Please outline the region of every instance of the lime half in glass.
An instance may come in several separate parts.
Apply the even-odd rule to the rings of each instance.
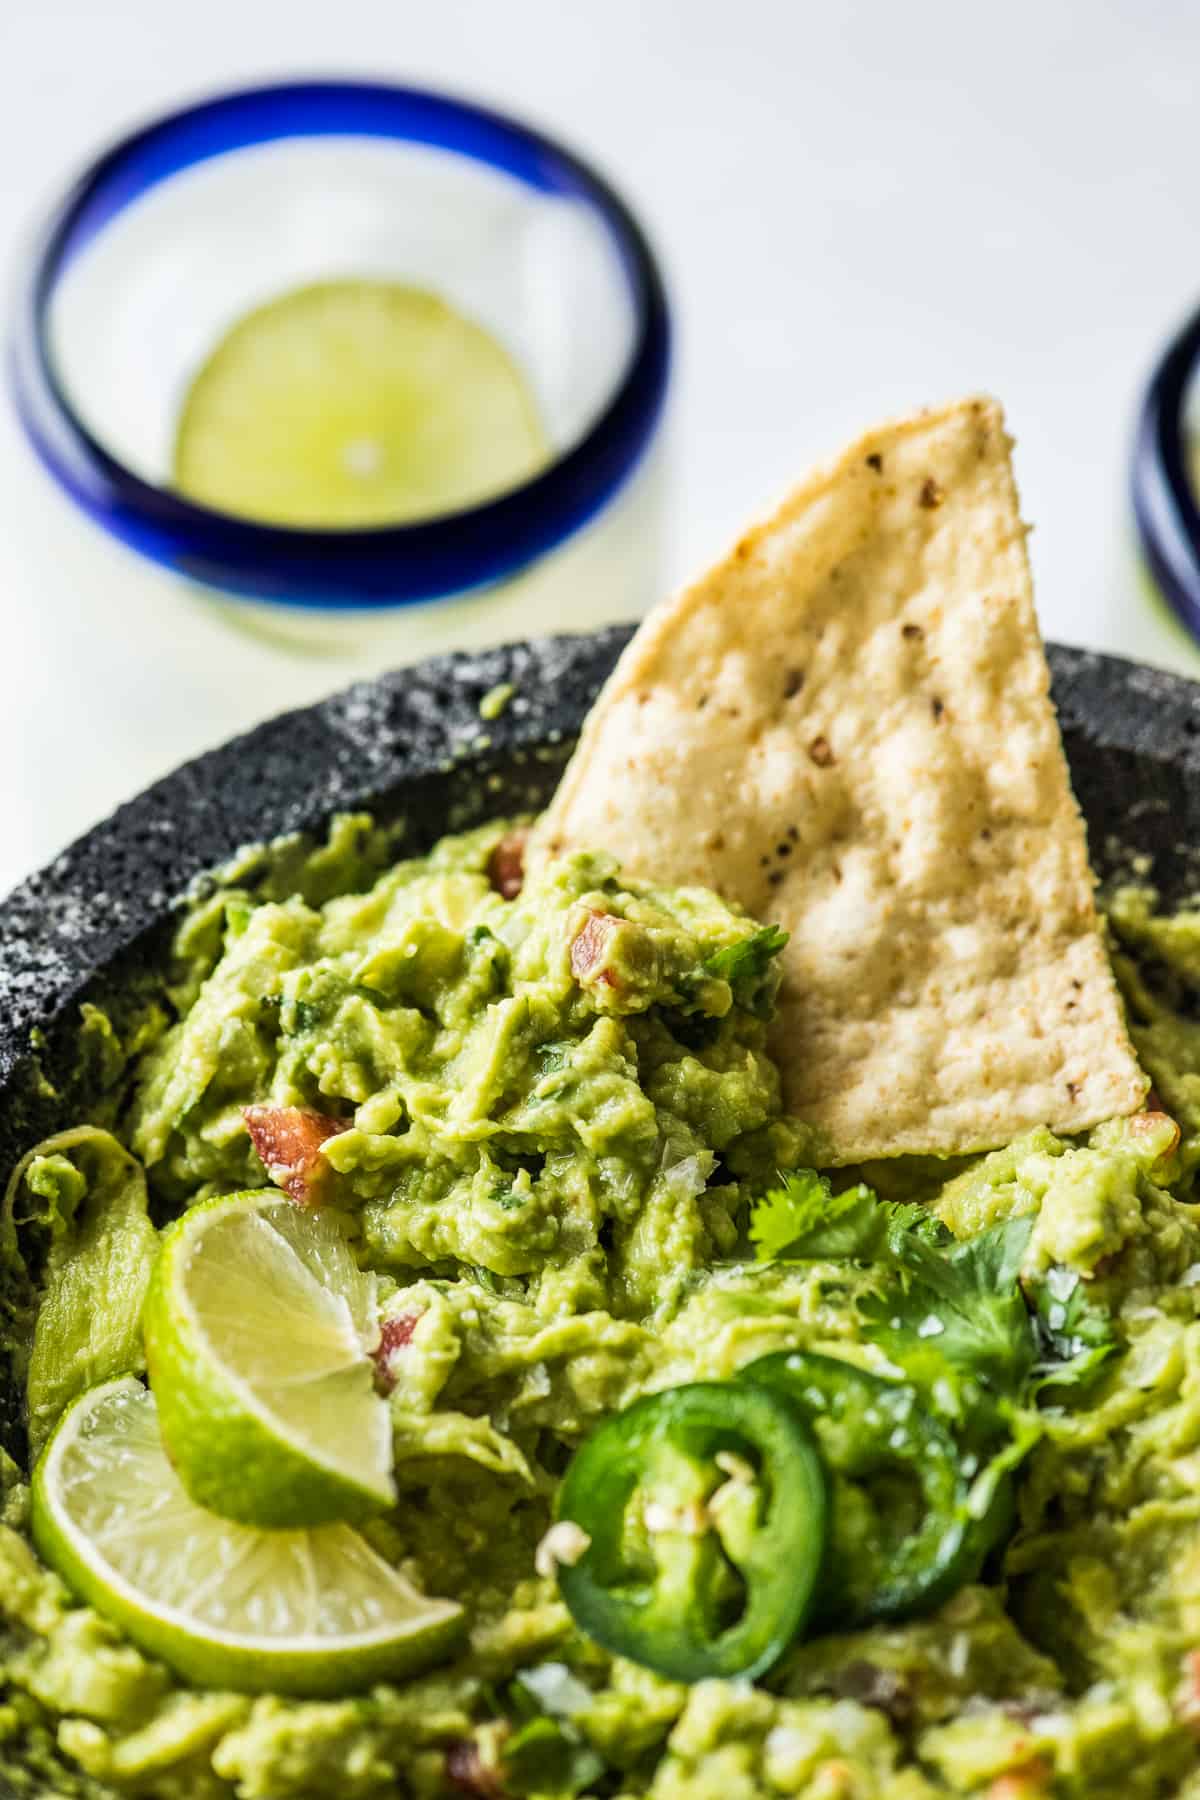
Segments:
[[[491,335],[431,292],[385,280],[338,280],[309,285],[266,303],[235,324],[205,362],[186,396],[176,434],[174,484],[184,495],[215,509],[268,523],[304,528],[377,528],[425,519],[479,503],[528,479],[548,460],[548,444],[528,385],[515,361]]]

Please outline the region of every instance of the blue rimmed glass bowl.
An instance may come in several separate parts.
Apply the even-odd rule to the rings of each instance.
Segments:
[[[1132,467],[1132,497],[1139,538],[1149,569],[1166,601],[1196,640],[1200,642],[1200,505],[1197,490],[1200,467],[1200,313],[1198,309],[1171,341],[1151,375],[1144,394],[1135,437]]]
[[[662,277],[642,229],[610,186],[577,156],[515,120],[458,99],[405,87],[357,82],[306,82],[241,90],[171,113],[122,140],[84,173],[42,227],[19,292],[11,342],[12,384],[23,425],[43,464],[81,512],[143,558],[209,589],[272,630],[402,619],[409,654],[501,637],[549,623],[584,627],[639,611],[653,576],[626,565],[656,541],[644,494],[668,379],[671,331]],[[170,488],[173,426],[190,378],[229,324],[262,301],[307,281],[344,275],[387,276],[434,289],[490,330],[514,354],[537,398],[552,446],[551,460],[534,478],[482,504],[412,524],[381,529],[306,530],[255,523],[193,503]],[[553,565],[620,515],[618,536],[564,583],[513,581]]]

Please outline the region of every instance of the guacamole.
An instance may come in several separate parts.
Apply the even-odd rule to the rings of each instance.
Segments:
[[[1200,1027],[1194,1023],[1197,930],[1166,926],[1144,897],[1120,896],[1112,909],[1132,1031],[1157,1092],[1145,1111],[1068,1139],[1038,1127],[993,1154],[942,1162],[905,1158],[824,1173],[821,1137],[785,1112],[768,1040],[782,939],[704,890],[625,882],[612,859],[577,851],[520,877],[520,838],[504,823],[452,838],[360,885],[365,821],[340,821],[331,844],[282,883],[222,882],[182,919],[162,1000],[122,1032],[91,1008],[83,1030],[105,1041],[110,1079],[92,1118],[33,1151],[13,1177],[0,1230],[0,1323],[26,1396],[30,1453],[36,1456],[68,1404],[93,1384],[146,1369],[137,1322],[162,1228],[201,1199],[274,1184],[299,1205],[335,1209],[383,1295],[379,1371],[392,1422],[398,1505],[361,1527],[374,1548],[426,1593],[461,1602],[469,1625],[460,1649],[416,1678],[325,1701],[199,1690],[146,1656],[40,1563],[29,1538],[29,1468],[0,1456],[0,1792],[113,1800],[392,1800],[396,1796],[621,1796],[633,1800],[873,1800],[1200,1795],[1200,1229],[1189,1203],[1200,1141]],[[582,1625],[569,1574],[582,1540],[564,1536],[561,1497],[584,1450],[668,1391],[732,1392],[790,1361],[814,1393],[820,1370],[840,1365],[849,1390],[920,1399],[893,1420],[892,1467],[879,1478],[819,1421],[814,1440],[830,1470],[826,1593],[761,1675],[670,1678],[657,1648],[622,1655]],[[919,1531],[939,1504],[938,1471],[968,1494],[969,1520],[932,1580]],[[885,1606],[875,1570],[898,1568],[916,1560]]]

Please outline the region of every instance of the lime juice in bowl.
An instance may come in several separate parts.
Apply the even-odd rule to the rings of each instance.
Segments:
[[[75,506],[156,572],[182,578],[232,620],[274,640],[339,656],[339,675],[548,628],[580,628],[639,613],[655,594],[660,482],[655,446],[669,367],[669,322],[660,274],[640,228],[608,185],[570,153],[519,123],[463,102],[406,88],[335,81],[240,91],[172,114],[135,133],[93,164],[46,225],[18,304],[13,343],[16,398],[30,441]],[[294,695],[282,657],[278,705]]]

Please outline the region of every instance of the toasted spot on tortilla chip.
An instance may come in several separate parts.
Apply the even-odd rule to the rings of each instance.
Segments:
[[[790,1109],[822,1131],[836,1161],[989,1148],[1040,1122],[1067,1133],[1139,1109],[1147,1087],[1130,1045],[1096,918],[1083,824],[1069,785],[1037,623],[1002,414],[992,400],[972,399],[877,429],[802,484],[731,556],[644,622],[599,699],[537,839],[539,844],[610,849],[630,871],[665,882],[706,884],[790,932],[775,1043]]]

